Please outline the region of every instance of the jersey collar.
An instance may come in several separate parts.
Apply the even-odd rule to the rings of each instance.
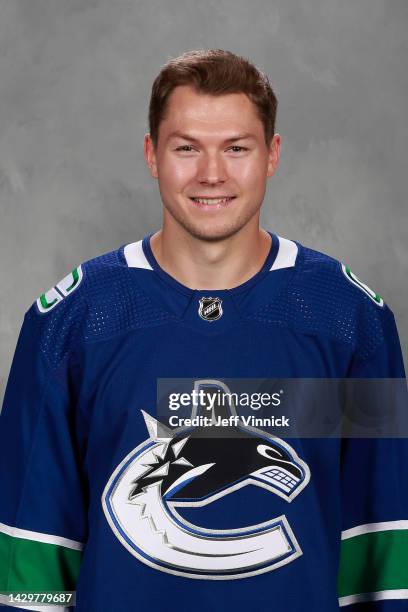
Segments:
[[[220,294],[226,294],[239,293],[246,290],[255,284],[269,272],[280,269],[294,266],[297,258],[298,248],[295,242],[279,236],[268,231],[271,237],[271,246],[268,254],[260,270],[248,280],[241,284],[231,289],[214,289],[210,291]],[[184,285],[162,269],[154,256],[150,243],[152,232],[137,242],[129,244],[123,247],[123,254],[128,266],[134,268],[139,268],[154,271],[169,285],[187,295],[191,295],[196,291],[200,291],[200,289],[192,289]]]

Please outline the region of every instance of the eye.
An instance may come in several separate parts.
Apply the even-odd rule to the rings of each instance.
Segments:
[[[234,153],[235,152],[248,151],[248,148],[240,146],[237,146],[235,145],[231,147],[231,149],[235,149]]]
[[[261,444],[263,445],[258,445],[257,448],[258,453],[268,459],[272,459],[275,457],[272,457],[269,453],[275,454],[278,457],[282,457],[282,454],[276,449],[270,446]]]
[[[183,145],[178,147],[174,150],[179,151],[184,151],[188,152],[192,151],[192,149],[191,145]]]

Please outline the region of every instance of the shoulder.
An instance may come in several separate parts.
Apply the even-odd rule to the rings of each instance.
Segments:
[[[143,251],[141,240],[105,253],[81,263],[36,299],[25,316],[41,339],[41,343],[47,347],[58,346],[58,360],[76,345],[113,336],[133,327],[153,324],[166,318],[167,313],[152,303],[147,290],[149,282],[146,276],[151,276],[152,269]]]
[[[93,258],[86,261],[73,268],[70,272],[46,291],[40,295],[32,306],[32,310],[43,318],[47,320],[53,311],[60,312],[75,309],[80,310],[84,308],[89,291],[99,282],[103,283],[105,278],[107,279],[123,265],[123,249],[116,249]]]
[[[349,344],[363,356],[369,356],[382,342],[387,332],[387,327],[393,324],[393,314],[382,297],[355,274],[351,262],[343,262],[330,255],[308,247],[298,242],[278,237],[280,244],[277,258],[282,257],[291,261],[287,266],[291,268],[288,280],[275,303],[269,305],[268,316],[302,332],[329,336],[341,342]]]
[[[320,320],[320,325],[327,333],[332,334],[339,339],[352,345],[362,358],[368,358],[382,344],[389,328],[394,322],[393,313],[380,295],[351,270],[351,262],[342,262],[331,256],[321,252],[299,244],[299,259],[294,282],[298,286]]]
[[[80,306],[84,307],[85,303],[113,299],[117,291],[123,288],[131,274],[134,280],[135,275],[128,271],[133,270],[152,270],[142,248],[142,240],[138,241],[104,253],[83,262],[72,270],[65,276],[37,298],[34,305],[37,315],[49,315],[53,310],[58,311],[75,308]]]
[[[116,276],[121,267],[125,267],[122,258],[123,249],[116,249],[81,263],[75,267],[36,299],[26,313],[25,317],[24,326],[29,332],[33,346],[44,356],[51,366],[56,367],[79,346],[86,336],[86,330],[90,323],[90,317],[96,308],[92,308],[92,302],[97,302],[96,296],[101,293],[112,293],[112,278]],[[110,302],[113,298],[107,297]]]
[[[352,271],[349,262],[342,262],[327,254],[305,246],[297,242],[298,252],[296,267],[296,281],[310,291],[310,298],[315,290],[317,300],[322,306],[326,299],[341,304],[349,304],[355,309],[365,308],[377,313],[385,312],[388,308],[383,299],[376,291],[371,288]]]

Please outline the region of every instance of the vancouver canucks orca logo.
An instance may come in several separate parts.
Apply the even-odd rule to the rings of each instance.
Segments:
[[[161,571],[195,579],[238,579],[270,571],[296,559],[302,552],[285,516],[272,517],[268,521],[239,528],[225,529],[207,529],[186,520],[176,509],[182,507],[204,507],[244,487],[255,485],[290,502],[303,490],[310,478],[309,468],[286,442],[254,428],[239,426],[239,438],[232,431],[219,433],[220,428],[210,437],[204,436],[203,427],[169,430],[142,410],[149,437],[125,457],[112,475],[102,495],[102,502],[105,515],[114,533],[125,547],[142,562]],[[195,383],[195,390],[205,387],[215,387],[229,393],[228,387],[220,381],[200,380]],[[234,406],[228,406],[229,414],[236,414]]]

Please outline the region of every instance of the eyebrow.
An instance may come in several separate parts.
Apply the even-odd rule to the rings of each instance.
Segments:
[[[199,140],[188,134],[176,131],[171,133],[168,137],[167,140],[178,137],[179,138],[193,142],[199,143]],[[254,140],[255,136],[250,133],[243,133],[226,139],[222,142],[229,143],[244,139],[253,138]]]

